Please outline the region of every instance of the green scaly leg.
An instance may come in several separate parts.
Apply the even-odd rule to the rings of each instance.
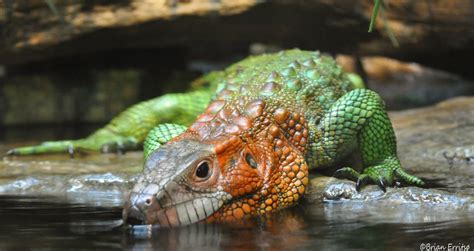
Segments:
[[[364,167],[364,171],[360,173],[349,167],[343,168],[337,171],[336,175],[345,177],[356,181],[358,190],[367,183],[371,182],[378,185],[385,191],[385,186],[393,186],[396,181],[401,181],[407,184],[421,186],[425,183],[420,179],[405,172],[402,167],[396,153],[396,140],[392,126],[384,107],[383,101],[375,92],[365,89],[356,89],[346,94],[337,101],[322,120],[318,127],[318,131],[321,132],[320,138],[315,140],[311,146],[312,154],[316,153],[318,157],[314,158],[315,164],[331,164],[345,156],[349,152],[357,145],[361,151]]]

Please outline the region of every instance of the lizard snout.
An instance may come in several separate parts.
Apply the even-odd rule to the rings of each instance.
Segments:
[[[149,223],[157,220],[151,218],[154,214],[152,213],[160,210],[161,208],[155,196],[151,194],[148,194],[132,192],[129,199],[124,207],[123,216],[125,222],[132,225],[151,224]]]

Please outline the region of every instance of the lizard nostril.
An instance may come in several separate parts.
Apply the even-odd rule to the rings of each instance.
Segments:
[[[151,203],[151,199],[149,198],[147,199],[146,199],[145,203],[146,205],[150,205]]]

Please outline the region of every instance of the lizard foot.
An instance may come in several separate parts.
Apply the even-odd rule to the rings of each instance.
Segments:
[[[353,169],[349,167],[345,167],[340,169],[335,172],[334,176],[339,177],[343,177],[352,180],[356,182],[356,190],[360,191],[363,186],[369,183],[377,184],[380,188],[382,190],[385,192],[387,186],[399,186],[400,182],[409,185],[423,186],[424,182],[419,178],[415,176],[409,174],[403,170],[398,160],[393,158],[388,158],[378,165],[371,166],[364,169],[363,173],[360,173]]]
[[[126,151],[130,150],[134,150],[139,148],[139,143],[133,138],[126,138],[120,137],[111,141],[103,143],[101,146],[101,149],[100,149],[102,153],[116,153],[122,155],[126,153]]]

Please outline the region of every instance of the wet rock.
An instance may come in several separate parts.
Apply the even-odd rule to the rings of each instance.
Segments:
[[[121,206],[126,195],[131,187],[137,174],[141,170],[143,156],[141,152],[130,152],[125,155],[109,154],[77,154],[73,160],[65,154],[18,157],[5,157],[0,163],[0,194],[4,195],[43,196],[54,196],[75,203],[85,203],[100,206]],[[2,155],[8,149],[0,144],[0,151]]]
[[[474,97],[459,97],[429,107],[389,113],[398,139],[398,153],[403,166],[411,172],[425,179],[433,186],[438,186],[442,189],[453,192],[459,192],[474,195],[474,161]]]
[[[450,221],[471,219],[474,212],[474,196],[444,191],[436,189],[427,189],[415,187],[388,188],[385,193],[376,186],[372,185],[365,187],[359,192],[356,192],[354,182],[327,177],[318,177],[313,179],[305,196],[305,200],[311,205],[323,202],[324,206],[324,213],[327,219],[362,220],[370,222],[401,223],[421,223]]]

